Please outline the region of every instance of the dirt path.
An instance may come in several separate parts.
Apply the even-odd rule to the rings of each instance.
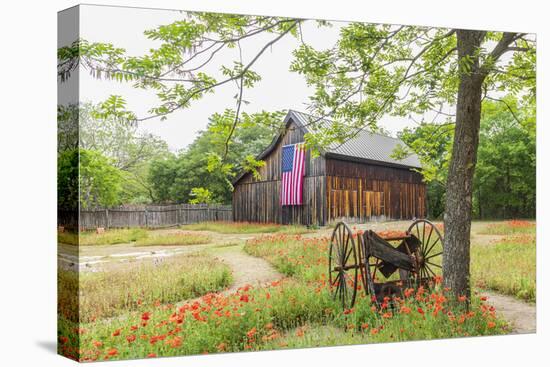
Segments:
[[[510,296],[503,295],[496,293],[484,291],[483,294],[488,297],[488,303],[492,304],[500,315],[512,325],[512,334],[517,334],[536,333],[536,306],[516,299]]]
[[[247,284],[254,286],[260,286],[280,279],[284,276],[276,270],[265,260],[257,257],[250,256],[243,251],[241,245],[229,248],[221,249],[215,252],[214,256],[229,266],[233,272],[234,281],[232,285],[227,291],[231,292]]]

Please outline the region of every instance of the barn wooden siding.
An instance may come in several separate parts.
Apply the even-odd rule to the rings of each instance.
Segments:
[[[285,134],[277,143],[273,151],[264,159],[265,165],[259,169],[260,178],[256,179],[252,174],[248,174],[241,178],[235,186],[233,197],[233,213],[235,221],[270,222],[287,224],[291,223],[300,224],[324,224],[326,216],[325,158],[319,156],[314,158],[306,151],[306,159],[303,195],[304,204],[300,206],[287,206],[281,207],[280,200],[281,160],[282,146],[290,144],[304,142],[304,133],[292,122]]]
[[[345,161],[333,159],[326,159],[326,166],[327,180],[326,184],[327,208],[328,213],[327,221],[331,222],[343,219],[347,221],[362,222],[377,219],[410,219],[414,217],[420,218],[426,216],[426,189],[420,174],[409,169]]]

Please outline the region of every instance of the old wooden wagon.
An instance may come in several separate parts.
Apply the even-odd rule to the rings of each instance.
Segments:
[[[266,163],[259,171],[260,177],[255,179],[252,174],[244,172],[234,180],[233,207],[233,217],[235,221],[270,222],[289,224],[323,225],[340,220],[348,222],[364,222],[374,220],[423,218],[426,214],[426,189],[421,176],[415,169],[421,167],[418,158],[412,155],[402,160],[392,159],[392,153],[397,145],[402,144],[398,139],[361,130],[351,139],[340,145],[334,145],[322,151],[320,156],[314,158],[308,151],[305,158],[305,175],[303,185],[303,205],[280,205],[281,175],[281,156],[283,146],[304,142],[304,135],[310,131],[311,121],[317,121],[321,124],[332,124],[327,120],[320,120],[307,114],[290,110],[285,119],[285,130],[274,138],[270,146],[257,157]]]
[[[365,293],[373,298],[380,305],[385,297],[395,296],[401,296],[405,288],[424,286],[428,286],[433,279],[440,274],[443,242],[443,238],[437,227],[428,220],[422,219],[413,222],[405,232],[390,233],[385,235],[380,235],[371,230],[367,230],[362,233],[353,233],[349,226],[343,222],[337,224],[331,237],[328,255],[328,278],[334,299],[340,301],[344,310],[353,307],[359,289],[364,289]],[[393,276],[394,280],[384,280]]]

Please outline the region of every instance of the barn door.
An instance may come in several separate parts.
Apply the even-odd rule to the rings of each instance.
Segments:
[[[385,197],[384,192],[380,191],[363,191],[362,203],[362,207],[361,209],[363,214],[367,220],[374,216],[380,216],[386,214],[386,208]]]
[[[334,219],[344,218],[348,219],[354,219],[358,218],[359,214],[358,201],[358,194],[356,190],[331,190],[331,218]]]

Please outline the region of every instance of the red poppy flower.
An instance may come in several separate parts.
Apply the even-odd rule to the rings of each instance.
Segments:
[[[400,312],[406,314],[410,314],[411,310],[410,308],[406,306],[402,306],[400,310]]]

